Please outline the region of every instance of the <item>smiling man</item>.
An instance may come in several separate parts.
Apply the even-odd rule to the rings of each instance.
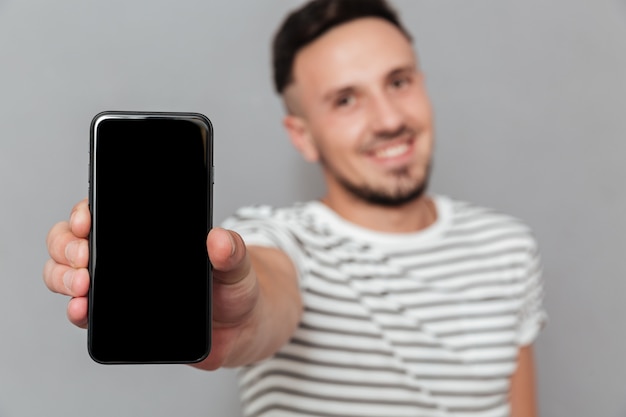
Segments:
[[[320,199],[282,208],[259,206],[243,208],[208,234],[207,248],[214,270],[213,348],[209,357],[197,366],[209,370],[225,367],[240,367],[242,407],[247,417],[309,416],[536,417],[532,345],[543,324],[541,268],[537,246],[529,228],[519,219],[468,203],[427,192],[434,141],[433,114],[411,38],[392,8],[381,0],[313,0],[288,15],[273,40],[275,86],[288,110],[283,122],[290,139],[307,161],[319,163],[328,189]],[[90,228],[88,207],[84,200],[75,207],[69,221],[56,224],[47,237],[51,258],[44,268],[44,280],[51,290],[71,296],[67,317],[81,328],[87,324],[87,237]]]
[[[392,24],[380,18],[366,17],[345,23],[330,30],[314,42],[303,47],[296,55],[293,64],[293,79],[287,86],[279,87],[291,112],[285,119],[285,125],[294,144],[308,161],[319,161],[322,165],[328,192],[323,202],[342,216],[360,225],[382,231],[413,231],[423,227],[433,220],[433,208],[425,195],[433,143],[432,114],[422,75],[407,35]],[[397,227],[388,228],[388,216],[393,213],[400,215]],[[422,212],[423,216],[415,216],[416,212]]]

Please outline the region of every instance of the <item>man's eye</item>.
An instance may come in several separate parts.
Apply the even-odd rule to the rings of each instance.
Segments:
[[[335,102],[335,106],[338,107],[345,107],[350,105],[354,103],[355,99],[353,95],[345,95],[347,96],[342,96],[338,98]]]
[[[392,87],[396,88],[400,88],[404,87],[409,84],[410,84],[410,80],[408,77],[405,77],[401,78],[397,78],[393,79],[391,83]]]

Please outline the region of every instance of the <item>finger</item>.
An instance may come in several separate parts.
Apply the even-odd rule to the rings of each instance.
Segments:
[[[71,230],[68,222],[64,221],[56,224],[52,227],[47,236],[46,241],[49,254],[53,260],[60,264],[71,266],[77,268],[83,268],[87,266],[89,255],[88,243],[86,239],[77,237]]]
[[[240,281],[250,273],[250,259],[248,255],[244,241],[238,233],[220,228],[214,228],[209,233],[207,239],[207,250],[213,267],[214,275],[214,279],[224,284],[234,284]]]
[[[75,236],[83,238],[87,238],[89,234],[91,226],[91,218],[90,211],[87,198],[85,198],[75,205],[72,210],[69,221],[70,229]]]
[[[213,268],[213,290],[212,294],[213,306],[213,323],[215,329],[241,324],[251,314],[258,298],[259,290],[258,281],[252,269],[250,257],[245,244],[240,235],[235,232],[219,228],[211,230],[207,238],[207,248]]]
[[[88,303],[86,297],[75,297],[70,300],[68,304],[67,311],[67,316],[70,322],[77,326],[81,328],[87,328],[88,320],[87,321],[88,311]]]
[[[83,268],[76,269],[65,265],[56,263],[53,259],[49,259],[44,266],[43,278],[46,285],[51,291],[69,296],[78,297],[87,295],[89,287],[89,275],[87,269]]]
[[[59,222],[52,227],[46,238],[46,242],[49,254],[56,262],[75,267],[86,267],[88,260],[88,245],[86,239],[89,233],[91,223],[88,203],[87,199],[83,199],[73,207],[69,222],[65,221]]]

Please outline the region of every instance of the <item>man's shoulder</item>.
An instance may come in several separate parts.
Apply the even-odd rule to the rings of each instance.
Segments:
[[[238,217],[245,218],[251,217],[256,218],[270,218],[290,214],[301,213],[307,210],[315,202],[297,202],[286,206],[280,206],[268,204],[258,204],[246,205],[238,208],[233,215]]]
[[[258,222],[283,222],[288,221],[299,222],[311,216],[311,209],[316,203],[312,201],[310,202],[297,202],[287,206],[277,206],[266,204],[248,205],[240,207],[230,216],[224,222],[226,228],[229,225],[237,223]]]
[[[322,235],[317,227],[318,219],[315,213],[315,202],[303,202],[281,207],[269,205],[249,205],[241,207],[221,223],[222,227],[235,231],[240,234],[246,243],[250,245],[265,246],[279,248],[284,251],[294,260],[294,264],[299,267],[303,265],[302,250],[303,242],[315,239]]]
[[[517,233],[523,234],[534,240],[533,232],[531,226],[521,217],[515,214],[498,209],[491,206],[460,199],[445,196],[439,198],[447,204],[451,219],[451,224],[454,229],[469,230],[476,230],[505,229]]]

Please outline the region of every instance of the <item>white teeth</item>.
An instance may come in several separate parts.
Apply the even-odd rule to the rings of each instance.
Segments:
[[[391,158],[396,157],[408,151],[409,145],[405,143],[394,146],[386,147],[386,148],[379,150],[375,152],[375,156],[379,158]]]

